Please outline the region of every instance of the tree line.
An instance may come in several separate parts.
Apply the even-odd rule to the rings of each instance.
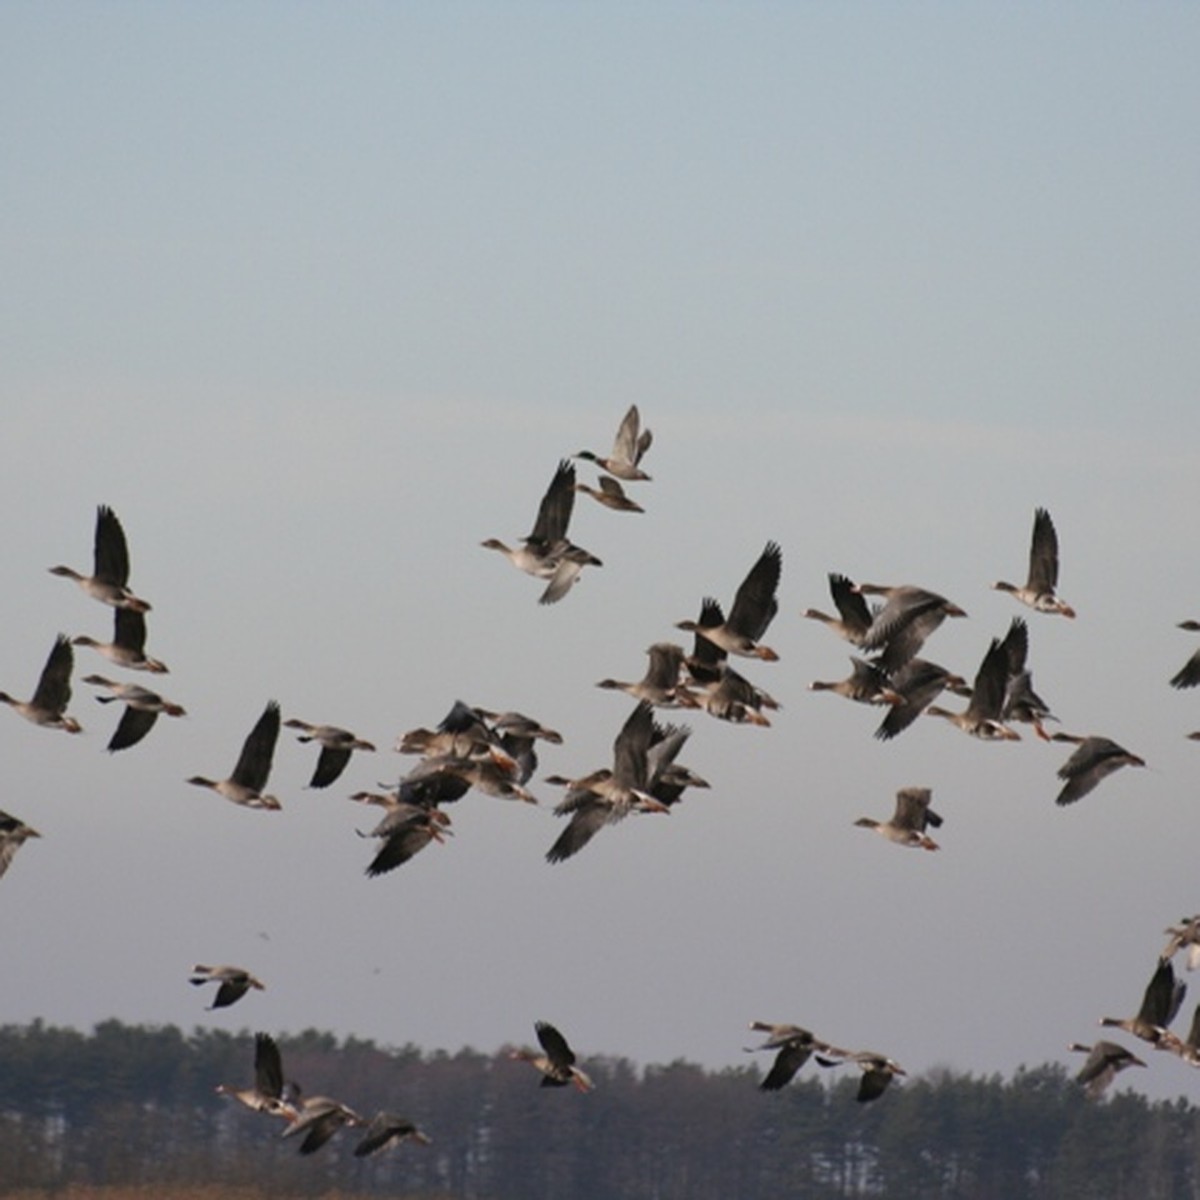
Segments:
[[[87,1033],[40,1023],[0,1027],[0,1197],[92,1186],[152,1189],[163,1197],[201,1185],[285,1195],[383,1196],[450,1200],[776,1200],[780,1197],[999,1200],[1018,1198],[1176,1200],[1200,1196],[1200,1110],[1184,1100],[1152,1102],[1127,1090],[1090,1102],[1060,1064],[1021,1068],[1009,1079],[941,1070],[895,1085],[877,1103],[855,1103],[856,1078],[803,1075],[779,1094],[760,1092],[758,1065],[710,1071],[684,1061],[640,1068],[623,1058],[589,1058],[586,1065],[597,1089],[589,1095],[538,1087],[538,1076],[505,1052],[424,1052],[411,1044],[396,1049],[311,1030],[278,1039],[288,1077],[345,1101],[366,1116],[381,1108],[407,1114],[434,1139],[428,1148],[408,1143],[371,1158],[355,1158],[353,1130],[308,1158],[280,1136],[281,1124],[215,1093],[218,1083],[243,1087],[252,1083],[252,1034],[126,1025],[113,1019]]]

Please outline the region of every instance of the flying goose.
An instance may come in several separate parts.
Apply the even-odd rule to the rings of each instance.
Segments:
[[[936,705],[928,705],[926,715],[942,717],[970,735],[987,741],[1008,740],[1020,740],[1020,735],[1006,725],[1001,719],[1008,677],[1008,655],[1001,639],[993,638],[976,675],[966,709],[960,713],[952,712]]]
[[[542,1074],[541,1087],[560,1087],[571,1084],[583,1093],[594,1089],[594,1083],[576,1064],[576,1056],[564,1037],[556,1027],[545,1021],[536,1021],[534,1027],[537,1038],[543,1050],[542,1055],[525,1048],[513,1050],[509,1058],[530,1063]]]
[[[1068,1050],[1085,1053],[1089,1056],[1076,1077],[1076,1081],[1083,1086],[1088,1097],[1097,1100],[1113,1081],[1118,1072],[1132,1066],[1146,1067],[1146,1063],[1120,1044],[1106,1040],[1099,1040],[1091,1046],[1079,1043],[1070,1043]]]
[[[809,684],[809,691],[830,691],[852,701],[873,705],[895,705],[904,703],[904,696],[892,687],[888,675],[874,664],[851,655],[852,671],[850,675],[838,681],[814,681]]]
[[[778,653],[759,642],[779,608],[776,594],[781,576],[782,552],[777,542],[769,541],[738,589],[728,616],[720,625],[712,626],[689,620],[675,623],[677,628],[697,634],[711,641],[728,654],[758,658],[768,661],[777,661]]]
[[[767,693],[753,684],[730,666],[725,650],[696,630],[693,640],[693,652],[683,660],[686,677],[696,690],[686,687],[684,697],[686,707],[699,707],[715,718],[732,722],[770,726],[770,720],[763,714],[762,709],[778,710],[780,704]],[[701,629],[718,627],[725,621],[721,606],[710,597],[702,602],[697,624]]]
[[[947,617],[960,618],[967,615],[963,609],[939,594],[913,585],[882,585],[862,582],[854,587],[860,595],[880,595],[884,597],[884,604],[874,615],[870,626],[860,644],[862,649],[877,653],[876,663],[891,675],[919,653],[924,643]]]
[[[598,487],[594,488],[584,483],[577,482],[574,486],[576,492],[587,494],[606,507],[618,511],[644,513],[643,507],[628,496],[617,479],[603,474],[598,480]]]
[[[565,460],[560,463],[543,498],[531,533],[516,547],[510,547],[498,539],[488,539],[481,545],[501,552],[519,569],[538,578],[548,580],[547,585],[539,599],[540,604],[554,603],[568,592],[586,565],[602,566],[601,560],[567,540],[567,532],[575,496],[575,469],[573,464]]]
[[[308,787],[324,788],[336,781],[345,769],[354,750],[375,751],[375,746],[344,729],[330,725],[316,725],[297,718],[291,718],[283,722],[283,726],[304,731],[297,739],[304,744],[316,740],[322,748]]]
[[[810,608],[804,611],[803,616],[823,623],[839,636],[856,646],[861,646],[873,622],[874,614],[864,597],[849,578],[839,573],[829,573],[828,578],[829,588],[838,614],[836,618],[818,610]]]
[[[276,701],[270,701],[247,737],[233,771],[228,778],[218,781],[199,776],[190,777],[186,782],[211,789],[237,805],[258,809],[279,810],[282,806],[277,798],[263,793],[270,773],[274,751],[280,728],[280,709]]]
[[[272,1115],[290,1117],[293,1111],[288,1101],[283,1098],[284,1082],[280,1051],[273,1038],[262,1032],[255,1034],[254,1085],[246,1088],[236,1088],[223,1084],[218,1085],[215,1090],[218,1094],[225,1095],[254,1111]]]
[[[381,1110],[370,1121],[365,1134],[355,1147],[354,1152],[355,1157],[365,1157],[375,1153],[390,1145],[396,1145],[410,1140],[423,1145],[431,1144],[431,1139],[409,1119]]]
[[[1060,615],[1073,619],[1076,615],[1073,608],[1055,595],[1059,566],[1058,545],[1055,527],[1048,511],[1040,507],[1035,510],[1027,580],[1021,587],[1005,581],[994,582],[993,588],[1009,593],[1022,603],[1040,612]]]
[[[305,1097],[293,1112],[288,1125],[281,1135],[285,1138],[304,1135],[299,1147],[299,1155],[311,1155],[321,1148],[344,1126],[358,1126],[366,1123],[362,1117],[346,1105],[327,1096]]]
[[[90,596],[108,605],[133,611],[150,612],[150,604],[134,595],[127,586],[130,567],[126,540],[121,524],[114,511],[106,506],[99,506],[97,512],[94,538],[93,575],[86,576],[69,567],[60,565],[49,569],[52,574],[72,579]]]
[[[912,658],[889,677],[890,687],[900,698],[900,702],[893,704],[883,718],[874,736],[882,740],[890,740],[908,728],[945,689],[967,691],[965,680],[937,664],[918,658]]]
[[[1056,805],[1065,806],[1075,802],[1095,788],[1103,779],[1125,765],[1146,766],[1145,761],[1106,737],[1094,736],[1086,737],[1060,732],[1051,736],[1050,740],[1075,744],[1077,748],[1057,772],[1058,777],[1066,782],[1056,798]]]
[[[631,405],[623,418],[616,435],[611,456],[602,457],[589,450],[581,451],[573,457],[590,461],[610,475],[625,481],[649,481],[650,477],[640,468],[640,461],[652,443],[652,435],[650,429],[640,430],[640,415],[636,405]]]
[[[399,795],[359,792],[350,798],[359,802],[382,805],[386,814],[372,831],[359,836],[379,838],[381,844],[365,873],[372,878],[386,873],[404,864],[432,842],[442,843],[452,832],[448,827],[452,820],[434,804],[420,803],[404,799]]]
[[[872,1051],[849,1051],[825,1045],[824,1054],[815,1060],[823,1066],[838,1066],[848,1062],[857,1065],[862,1072],[856,1099],[859,1103],[871,1102],[881,1096],[896,1076],[908,1074],[899,1064],[885,1055]]]
[[[265,990],[265,985],[244,968],[226,965],[212,966],[197,964],[193,966],[189,980],[191,984],[198,986],[214,981],[219,985],[214,1000],[208,1009],[213,1010],[234,1004],[252,988],[258,990]]]
[[[83,678],[84,683],[107,688],[111,694],[94,698],[101,703],[123,702],[125,706],[122,716],[107,746],[108,751],[113,752],[133,746],[142,740],[154,726],[160,713],[175,717],[187,715],[183,707],[164,698],[158,693],[137,684],[115,682],[99,675],[88,675]]]
[[[72,644],[91,647],[119,667],[135,670],[143,670],[154,673],[167,673],[168,669],[164,663],[147,655],[144,650],[146,638],[146,620],[143,612],[137,610],[117,607],[114,613],[114,634],[112,643],[104,643],[85,635],[76,636]]]
[[[776,1051],[775,1060],[758,1087],[765,1091],[778,1091],[786,1086],[815,1052],[827,1049],[826,1044],[816,1039],[809,1030],[794,1025],[752,1021],[750,1029],[768,1034],[767,1040],[757,1047],[746,1047],[747,1052],[770,1050]]]
[[[40,838],[40,833],[22,821],[0,809],[0,878],[4,875],[22,844],[30,838]]]
[[[1186,993],[1186,984],[1176,978],[1170,959],[1160,959],[1145,990],[1140,1008],[1134,1017],[1124,1018],[1102,1017],[1099,1022],[1100,1026],[1120,1028],[1157,1048],[1172,1048],[1180,1040],[1167,1029],[1177,1014]]]
[[[622,691],[638,700],[644,700],[653,705],[663,707],[694,707],[696,703],[682,683],[680,678],[685,656],[684,648],[675,643],[659,642],[650,646],[646,652],[650,660],[642,680],[627,682],[606,678],[595,685],[605,689]]]
[[[65,636],[58,635],[42,671],[33,696],[29,701],[18,701],[7,693],[0,691],[0,702],[7,704],[28,721],[47,728],[60,729],[69,733],[79,733],[82,728],[76,720],[64,713],[71,696],[70,679],[74,658],[71,644]]]
[[[929,807],[931,800],[931,789],[923,787],[905,787],[897,792],[894,816],[882,823],[872,818],[862,817],[853,822],[857,826],[871,829],[898,845],[929,850],[939,850],[939,845],[925,834],[927,826],[940,827],[943,822],[942,818]]]

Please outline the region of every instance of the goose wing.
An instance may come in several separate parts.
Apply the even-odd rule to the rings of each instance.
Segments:
[[[245,741],[231,777],[235,782],[260,793],[266,785],[272,765],[273,755],[281,724],[280,709],[278,703],[272,700],[267,705]]]
[[[777,591],[781,575],[782,557],[781,547],[772,541],[767,543],[762,553],[736,592],[726,624],[729,629],[756,640],[762,636],[778,611]]]

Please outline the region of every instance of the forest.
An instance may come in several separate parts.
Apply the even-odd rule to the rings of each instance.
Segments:
[[[403,1143],[369,1157],[354,1157],[354,1131],[342,1131],[316,1154],[300,1156],[294,1140],[280,1138],[280,1123],[217,1093],[217,1085],[248,1086],[253,1077],[253,1033],[136,1026],[111,1020],[87,1032],[41,1024],[0,1027],[0,1196],[30,1200],[265,1200],[265,1196],[396,1197],[448,1200],[600,1200],[755,1200],[781,1197],[1000,1200],[1031,1197],[1167,1200],[1200,1196],[1200,1110],[1184,1100],[1152,1102],[1118,1086],[1104,1100],[1089,1100],[1061,1063],[1020,1069],[1009,1079],[940,1071],[895,1083],[877,1103],[856,1104],[856,1078],[806,1069],[780,1093],[761,1092],[759,1065],[711,1071],[685,1061],[639,1067],[622,1058],[588,1059],[594,1092],[540,1087],[537,1073],[509,1057],[509,1046],[490,1053],[392,1048],[312,1030],[277,1038],[288,1077],[303,1081],[307,1091],[341,1098],[366,1116],[381,1108],[406,1115],[431,1137],[431,1144]]]

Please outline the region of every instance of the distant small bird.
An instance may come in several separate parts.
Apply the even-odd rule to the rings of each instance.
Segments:
[[[1085,1053],[1088,1057],[1076,1078],[1090,1098],[1097,1100],[1111,1084],[1118,1072],[1132,1066],[1146,1067],[1146,1063],[1120,1044],[1105,1040],[1100,1040],[1091,1046],[1079,1043],[1070,1043],[1068,1050]]]
[[[285,727],[304,730],[297,740],[303,743],[316,741],[322,746],[309,788],[324,788],[336,781],[343,772],[354,750],[375,751],[375,746],[344,729],[329,725],[315,725],[297,718],[290,718],[283,723]]]
[[[1056,803],[1061,807],[1075,802],[1091,791],[1105,778],[1123,766],[1146,766],[1145,761],[1106,737],[1083,737],[1062,732],[1052,735],[1050,740],[1076,744],[1077,748],[1058,771],[1058,777],[1066,782],[1056,798]]]
[[[246,807],[279,811],[282,806],[277,798],[263,793],[270,773],[274,751],[280,728],[280,709],[276,701],[270,701],[246,739],[232,774],[224,780],[216,781],[200,776],[192,776],[187,782],[212,789],[233,803]]]
[[[127,586],[130,569],[127,545],[121,524],[113,510],[106,506],[100,506],[97,511],[94,539],[93,575],[85,576],[69,567],[60,565],[49,569],[52,574],[72,579],[91,597],[111,606],[144,613],[150,610],[150,604],[133,594]]]
[[[994,582],[993,588],[1012,594],[1016,599],[1039,612],[1057,614],[1070,618],[1077,616],[1074,609],[1055,594],[1059,570],[1058,540],[1054,525],[1048,511],[1040,507],[1035,510],[1027,580],[1021,587],[1005,581]]]
[[[258,990],[265,990],[265,985],[248,971],[243,968],[228,965],[212,966],[197,964],[193,966],[189,982],[197,986],[212,982],[218,983],[218,989],[210,1010],[227,1007],[237,1002],[252,988]]]
[[[768,661],[777,661],[778,654],[760,641],[778,610],[777,591],[781,577],[782,551],[777,543],[769,541],[735,594],[728,616],[720,625],[712,626],[690,620],[677,622],[676,627],[706,638],[728,654],[758,658]]]
[[[625,481],[649,481],[650,477],[638,465],[653,441],[650,429],[641,430],[639,409],[632,404],[623,418],[616,435],[611,456],[602,457],[589,450],[580,451],[575,457],[592,462],[610,475]]]
[[[1175,688],[1180,689],[1192,688],[1200,684],[1200,650],[1196,650],[1178,672],[1170,679],[1170,685]],[[1178,628],[1192,632],[1200,631],[1200,621],[1190,619],[1179,623]]]
[[[397,1145],[405,1141],[412,1141],[427,1146],[432,1140],[410,1120],[392,1113],[381,1111],[372,1118],[363,1137],[354,1148],[355,1157],[365,1157],[375,1153],[390,1145]]]
[[[85,635],[76,636],[72,644],[91,647],[118,666],[133,670],[143,670],[154,673],[167,673],[168,669],[164,663],[147,655],[144,650],[146,638],[146,621],[143,611],[118,607],[114,613],[114,634],[112,643],[103,643]]]
[[[74,660],[71,644],[65,636],[58,635],[41,674],[33,696],[29,701],[18,701],[7,693],[0,691],[0,702],[7,704],[28,721],[46,728],[59,729],[69,733],[79,733],[82,728],[76,720],[66,714],[65,710],[71,698],[70,677]]]
[[[856,826],[871,829],[887,839],[901,846],[931,850],[939,850],[939,845],[924,833],[928,825],[938,829],[943,823],[942,818],[929,807],[932,795],[931,789],[923,787],[907,787],[899,790],[896,795],[895,813],[889,820],[882,823],[872,818],[862,817],[854,821]]]
[[[534,1026],[536,1035],[544,1053],[540,1054],[524,1048],[510,1052],[510,1058],[531,1063],[542,1075],[540,1087],[560,1087],[571,1084],[582,1092],[592,1091],[595,1085],[588,1075],[576,1066],[576,1056],[565,1038],[557,1028],[545,1021],[537,1021]]]
[[[40,833],[22,821],[0,809],[0,878],[4,875],[22,844],[30,838],[41,838]]]

